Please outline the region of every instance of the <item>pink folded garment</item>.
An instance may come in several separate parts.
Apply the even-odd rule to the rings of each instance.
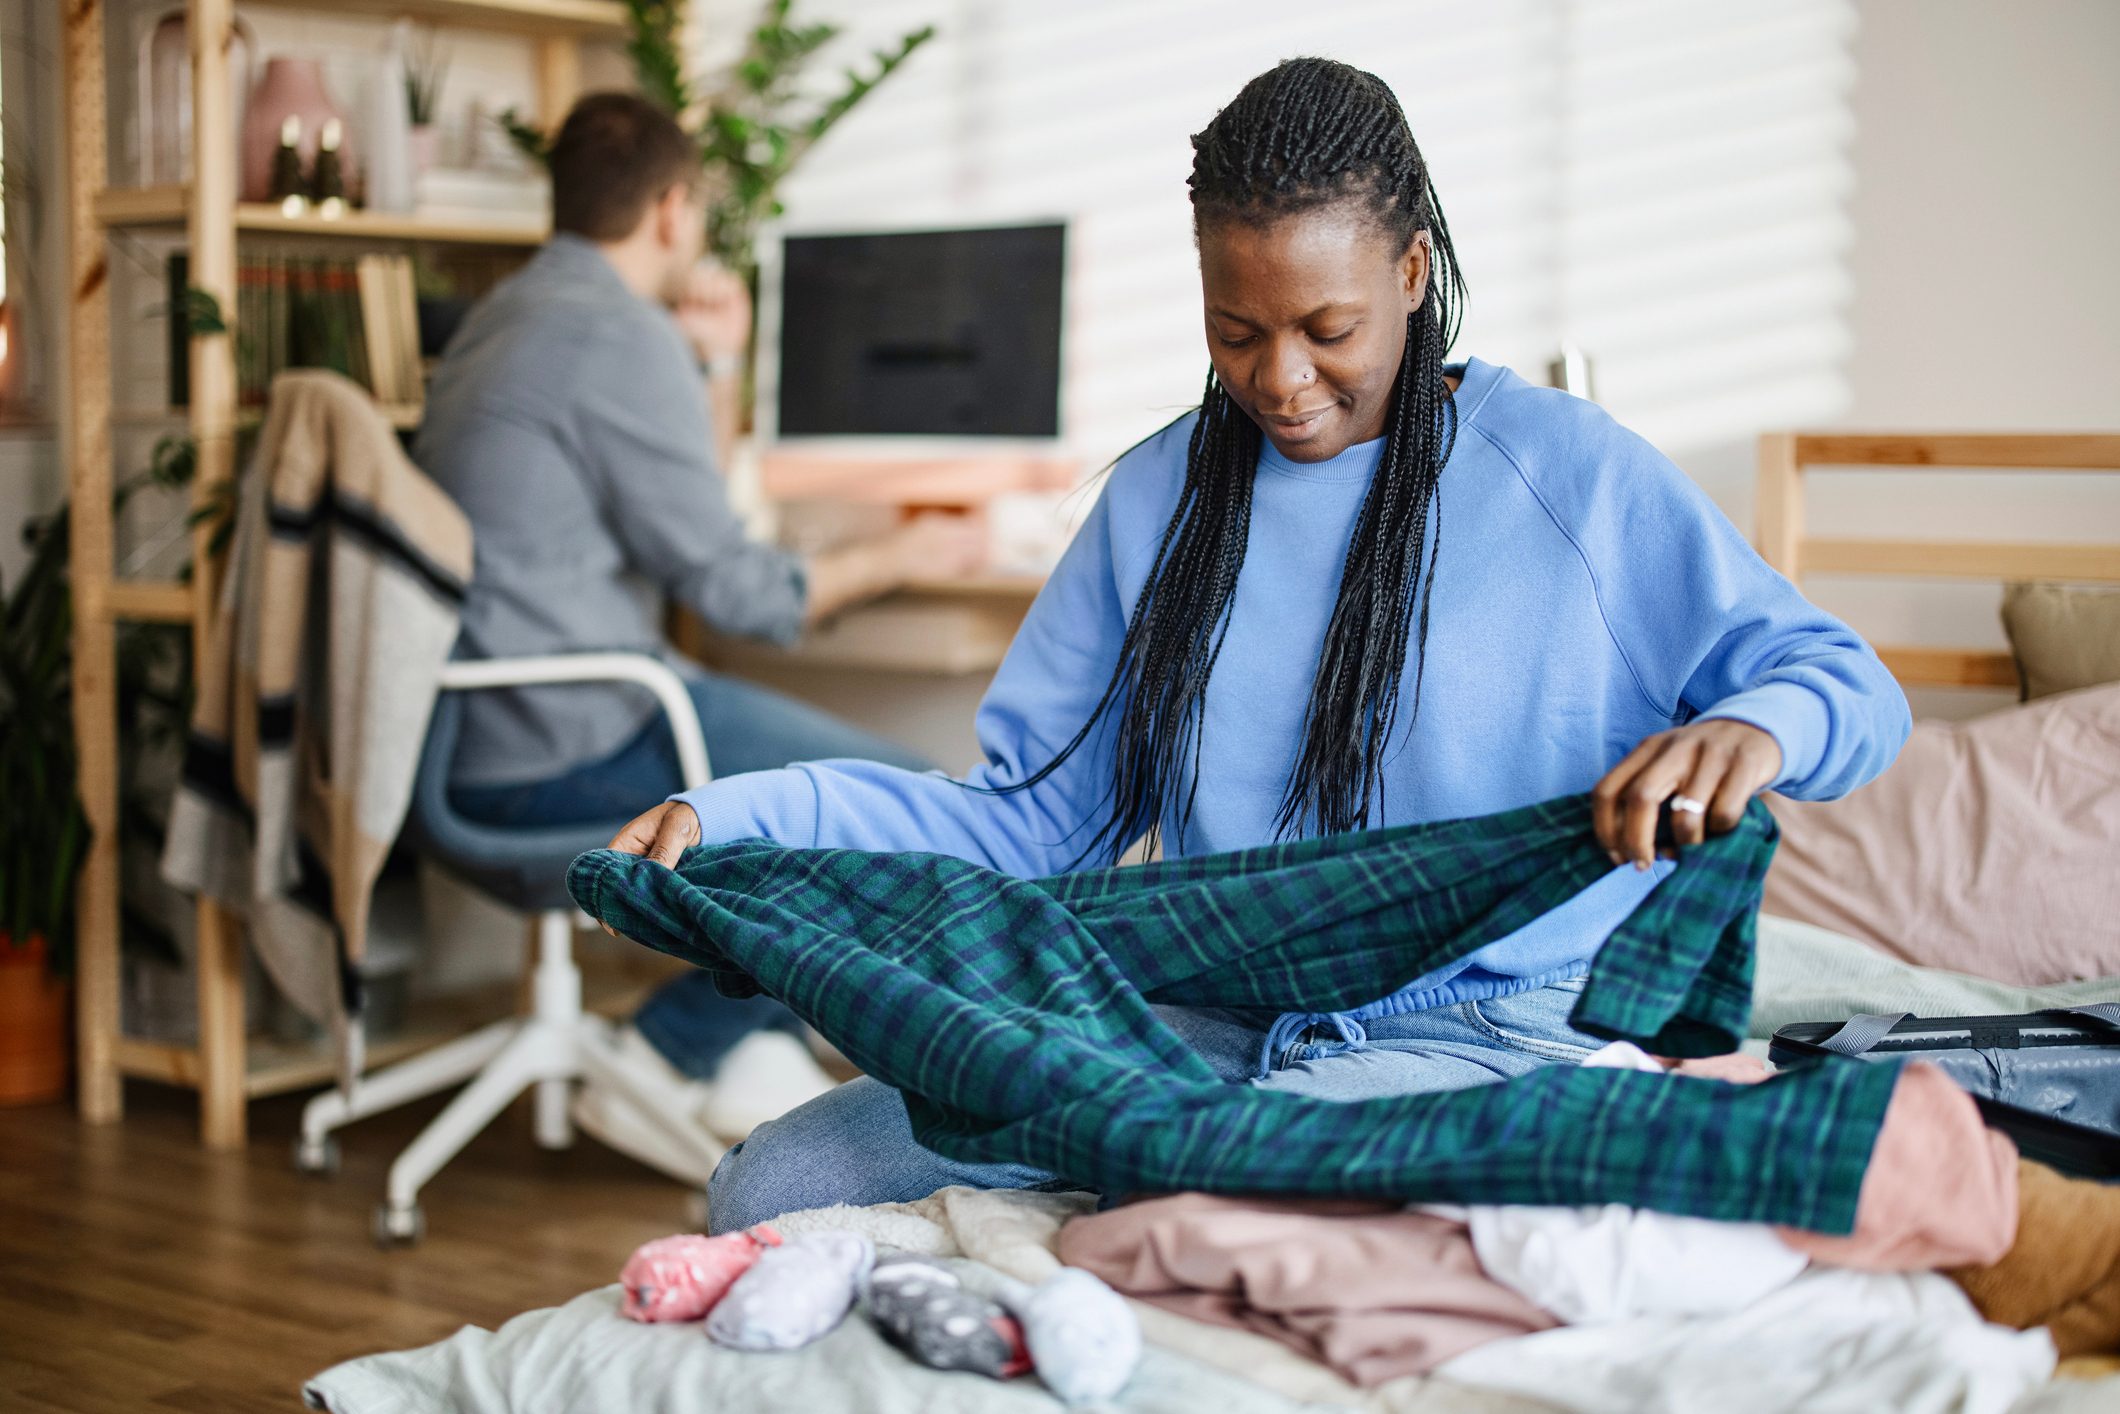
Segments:
[[[1402,1375],[1422,1374],[1479,1344],[1553,1327],[1555,1319],[1484,1273],[1462,1222],[1367,1201],[1235,1198],[1189,1193],[1143,1200],[1068,1222],[1059,1233],[1060,1259],[1101,1277],[1119,1291],[1182,1315],[1267,1336],[1329,1366],[1357,1385],[1369,1387]]]
[[[1860,1192],[1854,1232],[1833,1237],[1786,1226],[1774,1229],[1785,1243],[1817,1263],[1866,1271],[1903,1272],[1992,1264],[2008,1251],[2015,1238],[2018,1209],[2018,1153],[2009,1137],[1986,1126],[1972,1098],[1935,1066],[1916,1061],[1904,1067],[1888,1107]],[[1757,1058],[1732,1054],[1677,1063],[1676,1074],[1754,1084],[1773,1073]]]
[[[1829,1236],[1791,1228],[1775,1229],[1785,1242],[1817,1263],[1870,1271],[1901,1272],[1993,1264],[2008,1252],[2015,1240],[2019,1209],[2017,1149],[2006,1135],[1986,1127],[1972,1098],[1935,1066],[1916,1061],[1906,1066],[1894,1091],[1860,1191],[1856,1227],[1848,1236]]]
[[[1268,1336],[1368,1387],[1403,1374],[1420,1374],[1488,1341],[1553,1327],[1556,1319],[1482,1269],[1466,1226],[1452,1218],[1363,1201],[1249,1199],[1181,1194],[1143,1200],[1066,1223],[1058,1241],[1062,1261],[1087,1269],[1126,1294],[1183,1315]],[[1903,1069],[1861,1188],[1855,1231],[1842,1237],[1775,1227],[1780,1240],[1813,1262],[1870,1271],[1917,1271],[1995,1262],[2014,1242],[2018,1208],[2016,1150],[2008,1137],[1985,1127],[1971,1098],[1934,1067],[1917,1061]],[[1771,1073],[1755,1059],[1732,1055],[1682,1063],[1675,1069],[1688,1077],[1754,1084]]]

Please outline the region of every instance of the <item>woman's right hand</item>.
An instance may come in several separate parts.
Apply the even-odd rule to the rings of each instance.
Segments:
[[[609,843],[607,849],[644,857],[673,869],[684,850],[701,841],[700,821],[692,807],[681,801],[671,801],[654,807],[628,823]]]

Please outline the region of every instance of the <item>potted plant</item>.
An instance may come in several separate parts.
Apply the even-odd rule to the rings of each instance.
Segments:
[[[0,1106],[56,1100],[65,1090],[71,1053],[69,1036],[76,884],[91,832],[78,795],[78,754],[73,721],[72,604],[66,508],[24,528],[31,559],[13,586],[0,582]],[[153,784],[143,780],[143,757],[173,748],[190,713],[190,636],[181,625],[143,623],[121,626],[115,646],[122,827],[137,838],[160,834]],[[195,473],[194,443],[173,435],[158,442],[149,468],[121,482],[113,496],[117,511],[143,488],[186,488]],[[211,552],[225,546],[232,513],[232,488],[224,488],[209,504],[189,512],[191,523],[211,522]],[[196,290],[188,293],[195,330],[225,328],[212,298]],[[168,942],[128,916],[124,933],[166,953]]]
[[[66,573],[64,514],[47,519],[31,533],[32,557],[16,585],[0,585],[0,1105],[46,1102],[63,1096],[68,1076],[68,1031],[75,880],[90,837],[76,791],[77,759],[72,717],[71,598]]]
[[[407,105],[410,122],[410,148],[415,179],[437,165],[439,132],[439,101],[449,65],[447,53],[439,49],[435,31],[431,27],[416,30],[407,47],[405,74]]]
[[[752,280],[756,272],[755,242],[760,224],[781,212],[777,188],[809,150],[936,33],[931,25],[904,34],[895,47],[875,52],[871,70],[848,69],[839,93],[822,103],[805,99],[796,82],[807,61],[842,32],[836,24],[793,24],[793,0],[767,0],[740,56],[723,80],[711,89],[686,76],[678,36],[685,0],[628,0],[629,51],[643,95],[672,112],[697,143],[713,195],[708,214],[708,249],[728,268]],[[534,158],[543,159],[548,137],[510,110],[500,116],[517,146]]]

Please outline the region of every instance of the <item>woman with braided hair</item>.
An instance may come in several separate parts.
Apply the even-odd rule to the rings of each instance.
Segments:
[[[1690,845],[1734,825],[1752,796],[1769,787],[1808,800],[1844,794],[1888,765],[1910,729],[1905,699],[1868,646],[1767,567],[1681,471],[1597,407],[1474,358],[1447,364],[1466,290],[1433,181],[1395,96],[1376,76],[1326,59],[1293,59],[1250,81],[1196,138],[1191,186],[1210,364],[1202,405],[1126,453],[1011,647],[977,718],[986,762],[962,780],[846,760],[729,777],[677,797],[631,824],[612,847],[674,863],[683,847],[756,836],[793,846],[946,853],[1025,878],[1113,862],[1143,839],[1172,856],[1238,849],[1280,839],[1479,815],[1589,790],[1612,872],[1536,922],[1353,1013],[1183,1012],[1166,1018],[1228,1080],[1345,1099],[1468,1087],[1579,1059],[1597,1044],[1566,1021],[1597,949]],[[859,1079],[761,1128],[724,1159],[709,1190],[712,1229],[727,1232],[805,1206],[915,1199],[949,1183],[1031,1187],[1050,1176],[1012,1166],[955,1164],[917,1145],[896,1091]]]

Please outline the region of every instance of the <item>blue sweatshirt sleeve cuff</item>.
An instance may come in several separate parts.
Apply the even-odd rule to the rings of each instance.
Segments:
[[[1721,719],[1740,721],[1765,731],[1775,739],[1782,753],[1782,769],[1767,788],[1778,789],[1810,778],[1823,759],[1832,724],[1827,702],[1818,692],[1794,682],[1769,682],[1727,697],[1694,720]]]
[[[669,796],[667,800],[683,802],[692,808],[700,821],[702,844],[717,844],[739,839],[765,837],[788,846],[807,847],[815,844],[818,817],[817,788],[807,772],[797,767],[743,773]]]

